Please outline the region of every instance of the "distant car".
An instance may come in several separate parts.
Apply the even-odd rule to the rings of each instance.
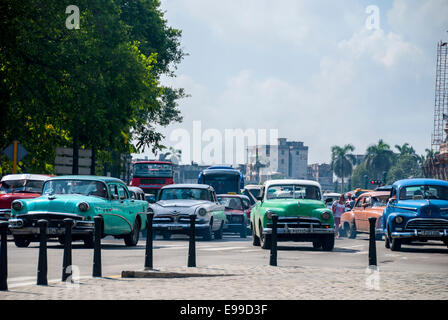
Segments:
[[[145,200],[149,203],[151,204],[156,202],[156,195],[154,194],[145,194]]]
[[[342,214],[339,228],[341,236],[346,236],[352,239],[356,238],[358,233],[369,233],[370,231],[369,217],[373,217],[377,218],[376,233],[377,240],[381,239],[383,234],[382,221],[381,217],[386,206],[390,193],[382,191],[376,191],[372,192],[367,192],[362,194],[358,197],[352,210]]]
[[[131,198],[133,199],[146,201],[146,199],[144,191],[140,188],[138,187],[128,186],[128,189],[130,193]]]
[[[172,234],[184,234],[188,235],[190,232],[190,214],[196,214],[195,226],[196,234],[203,237],[204,240],[211,240],[214,235],[214,239],[222,239],[222,237],[226,216],[224,212],[224,206],[219,203],[214,188],[208,185],[196,184],[173,184],[162,187],[158,195],[157,202],[149,206],[154,210],[153,229],[165,239],[169,239]]]
[[[42,196],[34,199],[15,200],[12,204],[12,210],[9,226],[17,247],[27,247],[31,241],[38,241],[39,235],[38,220],[45,218],[48,222],[48,238],[58,238],[62,244],[65,232],[63,220],[68,217],[74,220],[73,235],[73,240],[83,240],[87,247],[93,247],[93,235],[94,227],[93,216],[102,215],[104,224],[102,232],[103,236],[111,235],[117,238],[122,238],[127,246],[135,246],[139,239],[139,232],[146,228],[146,214],[148,205],[146,201],[132,199],[124,182],[119,179],[108,177],[84,176],[71,175],[55,177],[46,181],[43,187]]]
[[[392,188],[392,185],[387,185],[379,187],[378,187],[374,190],[377,191],[384,191],[391,192]]]
[[[383,214],[383,225],[385,236],[385,246],[393,251],[400,251],[402,244],[407,244],[413,241],[442,240],[444,244],[448,246],[448,182],[434,179],[408,179],[395,182],[392,186],[391,197]]]
[[[222,195],[217,195],[218,200],[221,204],[225,206],[226,222],[224,225],[224,232],[231,233],[239,233],[241,238],[246,238],[249,225],[251,208],[250,201],[248,197],[244,195],[233,195],[226,194]]]
[[[322,200],[320,184],[314,181],[304,180],[270,180],[265,182],[260,199],[253,208],[251,212],[251,227],[253,235],[253,246],[260,246],[264,249],[269,249],[271,244],[272,226],[272,214],[278,214],[278,224],[277,228],[278,236],[277,241],[301,241],[312,242],[315,249],[322,248],[326,251],[333,250],[335,238],[334,223],[334,218],[332,212],[327,208]]]
[[[250,200],[252,207],[257,201],[257,199],[260,195],[262,189],[262,185],[246,185],[242,191],[242,194],[248,197]]]
[[[322,199],[325,203],[327,207],[327,208],[331,209],[333,203],[338,200],[341,194],[339,193],[324,193],[322,197]]]
[[[14,200],[25,199],[30,199],[38,197],[41,195],[43,185],[45,181],[52,177],[48,175],[32,174],[11,174],[3,177],[0,182],[0,221],[8,221],[11,214],[11,205]]]

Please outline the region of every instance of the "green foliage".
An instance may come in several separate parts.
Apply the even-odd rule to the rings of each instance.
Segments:
[[[163,136],[154,128],[159,125],[165,126],[174,121],[182,121],[177,101],[186,96],[183,89],[168,88],[160,85],[160,77],[164,75],[173,76],[175,67],[185,55],[180,48],[180,31],[167,26],[158,0],[121,1],[79,0],[76,4],[81,10],[80,29],[69,30],[65,26],[67,1],[53,0],[5,0],[0,5],[3,38],[0,44],[0,92],[1,118],[0,149],[2,150],[15,139],[19,140],[29,152],[23,164],[28,172],[51,172],[55,154],[55,146],[71,146],[75,144],[85,148],[96,148],[99,152],[99,160],[107,159],[103,152],[131,153],[150,147],[153,151],[161,148],[160,142]],[[3,159],[1,165],[4,172],[6,168]]]
[[[341,192],[345,192],[344,183],[344,178],[350,176],[353,170],[353,166],[356,161],[355,156],[351,153],[355,150],[354,145],[348,144],[342,147],[338,146],[333,146],[331,149],[332,156],[331,163],[331,168],[337,177],[341,178],[342,182],[341,187]]]
[[[366,165],[365,162],[364,162],[359,165],[353,170],[353,174],[351,178],[351,182],[353,187],[356,188],[360,187],[363,188],[365,187],[365,180],[364,176],[367,176],[369,180],[370,178],[370,172],[366,169]]]
[[[394,162],[395,156],[389,145],[385,143],[381,138],[378,143],[372,145],[367,148],[365,161],[366,163],[366,167],[369,171],[374,179],[381,179],[384,172],[388,171]]]
[[[398,180],[412,178],[418,178],[423,177],[422,169],[417,160],[413,155],[408,154],[404,154],[399,156],[399,158],[396,163],[392,166],[387,175],[387,183],[390,184]]]

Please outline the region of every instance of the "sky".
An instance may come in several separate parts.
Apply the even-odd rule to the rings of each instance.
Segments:
[[[409,142],[421,155],[430,147],[433,124],[437,43],[441,40],[448,41],[448,0],[391,0],[387,1],[321,0],[161,0],[168,25],[182,30],[181,48],[188,54],[179,65],[174,78],[163,78],[163,84],[183,88],[191,96],[178,102],[184,121],[159,130],[167,137],[163,142],[166,146],[179,146],[173,136],[182,128],[192,135],[193,121],[201,121],[202,130],[212,129],[223,135],[225,129],[277,129],[279,137],[301,141],[309,148],[308,163],[329,163],[332,145],[354,144],[356,154],[363,154],[368,146],[383,138],[391,147]],[[194,152],[184,153],[183,163],[194,160]],[[146,150],[148,158],[155,157]]]

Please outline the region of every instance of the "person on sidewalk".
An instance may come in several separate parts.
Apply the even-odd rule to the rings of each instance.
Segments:
[[[339,237],[339,229],[340,219],[346,208],[345,199],[345,198],[343,194],[341,194],[338,200],[334,202],[332,206],[332,210],[334,218],[335,230],[335,235],[338,240]]]

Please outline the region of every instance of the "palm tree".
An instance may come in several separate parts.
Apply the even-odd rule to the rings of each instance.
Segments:
[[[355,149],[354,145],[348,144],[342,147],[338,146],[332,146],[331,151],[332,153],[331,168],[336,176],[342,180],[341,189],[341,193],[345,192],[344,191],[344,178],[350,176],[353,171],[353,166],[356,162],[356,158],[352,153]]]
[[[381,138],[378,143],[370,146],[367,149],[366,156],[365,160],[367,169],[373,173],[377,179],[382,179],[381,175],[389,170],[393,163],[394,158],[394,154],[389,145],[385,143]]]
[[[401,156],[406,155],[411,155],[411,156],[415,155],[415,151],[413,147],[408,144],[410,143],[405,143],[401,146],[397,145],[395,145],[395,147],[399,152]]]
[[[164,161],[168,159],[172,161],[173,163],[173,159],[175,163],[178,163],[181,157],[182,152],[178,149],[174,149],[173,147],[169,147],[167,152],[163,153],[162,152],[159,156],[159,160],[162,161]]]

